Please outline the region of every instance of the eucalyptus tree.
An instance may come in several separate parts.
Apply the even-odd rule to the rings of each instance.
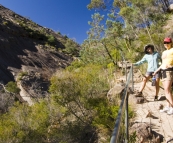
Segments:
[[[92,9],[99,10],[99,12],[104,9],[107,9],[108,14],[110,15],[112,19],[108,18],[107,22],[108,26],[106,30],[107,32],[106,38],[113,39],[115,40],[113,41],[120,41],[118,45],[125,49],[123,50],[129,50],[128,54],[136,51],[140,51],[143,46],[148,43],[150,43],[154,44],[157,50],[160,51],[161,49],[160,43],[164,36],[164,32],[162,27],[167,19],[167,15],[165,12],[165,4],[167,4],[166,0],[163,1],[159,0],[147,0],[143,1],[129,0],[114,0],[110,1],[106,0],[91,0],[91,3],[87,6],[90,10]],[[123,29],[119,30],[121,33],[114,35],[113,30],[119,27],[119,23],[123,24],[122,25]],[[113,7],[109,7],[111,2],[112,6]],[[109,6],[107,6],[108,4],[109,2]],[[111,24],[111,29],[110,27]]]
[[[141,41],[142,42],[141,45],[148,43],[157,44],[155,41],[160,40],[162,37],[162,32],[163,34],[162,27],[167,17],[165,15],[160,2],[155,0],[140,1],[130,0],[129,2],[130,4],[125,7],[123,7],[121,8],[119,13],[123,18],[125,21],[125,27],[129,27],[130,25],[131,29],[135,32],[133,32],[136,36],[135,40]],[[130,35],[129,33],[126,35]]]
[[[120,2],[121,1],[116,0],[114,2],[114,7],[118,7],[120,8],[119,15],[123,17],[124,23],[125,28],[127,28],[126,33],[129,36],[133,39],[138,40],[138,39],[144,43],[149,42],[155,44],[153,40],[156,40],[151,36],[155,33],[159,33],[161,29],[161,25],[162,27],[164,23],[164,20],[166,20],[166,17],[162,8],[162,2],[161,4],[159,0],[153,0],[139,1],[131,0],[125,1],[126,3],[125,5],[123,1],[121,5]],[[144,34],[146,38],[142,39],[142,38]],[[129,34],[128,29],[131,29]],[[134,34],[136,36],[133,38]]]
[[[115,63],[113,57],[112,57],[110,52],[105,43],[105,40],[102,39],[105,37],[105,31],[104,16],[99,13],[94,13],[91,18],[92,18],[92,21],[89,21],[88,23],[91,27],[87,33],[88,35],[88,39],[86,40],[85,41],[82,46],[83,48],[81,51],[81,59],[85,62],[90,62],[98,64],[105,65],[106,66],[108,62],[113,62],[114,65]]]
[[[88,36],[89,40],[93,41],[91,40],[97,41],[101,39],[104,34],[104,24],[100,22],[102,22],[104,18],[104,16],[99,14],[100,13],[95,13],[91,16],[92,20],[93,21],[89,21],[88,23],[91,27],[87,33],[89,37]]]

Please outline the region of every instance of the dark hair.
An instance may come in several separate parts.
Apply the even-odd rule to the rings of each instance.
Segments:
[[[150,47],[153,53],[154,51],[154,45],[150,44],[149,44],[145,46],[144,45],[144,50],[145,54],[149,54],[147,51],[148,48]]]

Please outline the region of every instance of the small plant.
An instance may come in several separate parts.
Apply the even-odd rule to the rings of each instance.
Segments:
[[[136,136],[137,138],[136,132],[137,131],[133,132],[134,133],[130,134],[129,139],[129,143],[135,143],[136,141]]]
[[[66,35],[63,36],[65,37],[63,38],[68,39],[68,36]]]
[[[69,39],[68,39],[65,44],[65,49],[63,51],[69,54],[74,55],[78,55],[78,51],[79,53],[77,46],[77,44],[73,41]]]
[[[61,36],[61,34],[58,30],[57,34],[60,34]]]
[[[20,72],[18,76],[18,80],[21,80],[23,76],[25,76],[29,74],[26,72]]]
[[[17,95],[20,91],[20,89],[18,88],[16,83],[12,81],[11,81],[9,82],[8,82],[5,89],[11,93],[16,93]]]
[[[45,29],[41,29],[40,32],[40,33],[45,34],[45,32],[46,34]]]
[[[48,44],[53,45],[56,43],[56,40],[54,36],[52,35],[47,36],[48,40],[47,39]]]
[[[8,23],[9,22],[5,21],[4,20],[3,25],[8,25]]]

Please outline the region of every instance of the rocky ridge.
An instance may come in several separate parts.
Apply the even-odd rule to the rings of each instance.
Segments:
[[[64,68],[70,64],[73,60],[73,57],[78,56],[78,52],[80,48],[79,44],[70,39],[66,36],[64,36],[50,29],[35,23],[31,20],[20,15],[0,5],[0,67],[0,90],[2,94],[0,94],[0,110],[5,111],[9,105],[8,98],[16,99],[16,98],[22,102],[28,102],[30,105],[33,104],[33,98],[40,98],[48,96],[48,92],[49,80],[53,73],[58,69]],[[5,86],[9,81],[17,82],[17,87],[20,88],[20,93],[16,94],[4,92]],[[66,43],[70,41],[74,46],[72,54],[67,51]]]

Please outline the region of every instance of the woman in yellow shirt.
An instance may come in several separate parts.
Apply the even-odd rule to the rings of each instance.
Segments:
[[[168,102],[169,105],[161,110],[159,111],[162,112],[167,112],[167,114],[173,114],[173,99],[171,91],[171,87],[173,82],[173,56],[172,39],[170,38],[165,38],[164,41],[164,46],[166,49],[162,54],[162,65],[155,71],[153,75],[154,75],[159,71],[161,71],[161,80],[163,84],[166,98]]]

